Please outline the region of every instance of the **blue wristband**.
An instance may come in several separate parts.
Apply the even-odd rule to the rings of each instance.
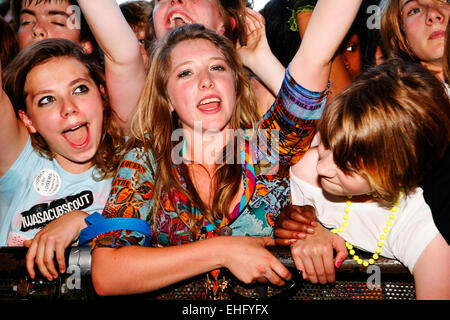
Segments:
[[[119,230],[129,230],[138,232],[146,236],[146,243],[150,242],[152,236],[149,224],[145,221],[140,219],[132,218],[108,218],[103,217],[100,213],[94,212],[85,219],[88,226],[80,231],[80,235],[79,242],[79,246],[87,245],[88,242],[96,237],[101,234]]]

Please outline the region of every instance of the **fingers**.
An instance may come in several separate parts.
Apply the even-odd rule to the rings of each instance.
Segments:
[[[26,244],[30,246],[26,256],[26,268],[31,278],[34,279],[36,275],[34,269],[34,265],[36,264],[42,276],[51,281],[59,276],[59,274],[56,268],[54,260],[55,254],[59,268],[59,272],[63,273],[65,270],[65,248],[62,242],[56,240],[52,237],[47,237],[45,234],[41,235],[38,233],[35,238]]]
[[[285,220],[292,220],[300,224],[304,224],[313,226],[317,226],[315,211],[314,207],[307,205],[303,206],[289,205],[282,209],[280,216],[282,221]]]
[[[292,280],[292,276],[288,269],[277,259],[276,259],[274,264],[272,264],[272,271],[277,275],[279,279],[270,278],[266,277],[270,282],[276,285],[280,286],[285,285],[286,281]],[[278,281],[280,282],[275,282]]]
[[[317,283],[318,281],[313,261],[312,260],[309,256],[305,256],[301,258],[303,265],[303,273],[304,279],[306,279],[313,283]]]
[[[274,234],[277,239],[277,245],[288,245],[293,243],[297,239],[305,239],[308,234],[314,234],[314,228],[318,223],[309,219],[315,217],[314,208],[310,206],[299,207],[299,206],[290,205],[283,208],[281,214],[277,218],[275,231],[274,229]],[[302,216],[304,212],[306,216]]]
[[[302,243],[295,243],[291,249],[291,254],[297,268],[303,272],[303,278],[307,279],[313,283],[318,283],[325,284],[331,282],[335,282],[335,273],[332,246],[331,245],[323,245],[315,247],[302,246]]]
[[[318,283],[325,284],[329,282],[335,282],[334,273],[334,267],[333,260],[324,259],[320,256],[306,256],[302,257],[303,269],[304,278],[307,279],[313,283]]]
[[[277,227],[275,228],[274,233],[275,237],[285,239],[305,239],[307,234],[313,234],[314,230],[313,229],[311,233],[307,230],[303,230],[303,226],[295,226],[292,224],[286,227],[286,224],[282,223],[283,226]]]
[[[247,7],[246,12],[245,25],[247,36],[250,36],[252,33],[262,31],[265,25],[265,20],[263,16],[257,12],[254,11],[248,8]]]
[[[296,242],[298,240],[296,239],[291,239],[287,238],[289,239],[276,238],[275,241],[276,245],[279,246],[287,246],[292,244]]]
[[[333,255],[331,248],[327,248],[321,255],[315,256],[312,259],[315,275],[321,284],[325,284],[331,282],[335,282],[334,264]]]
[[[265,236],[267,237],[263,237],[259,238],[260,240],[261,241],[262,241],[264,246],[275,246],[276,244],[275,239],[274,239],[271,237]]]
[[[313,206],[307,205],[303,205],[305,206],[297,206],[296,209],[297,212],[301,212],[301,216],[309,221],[310,223],[314,222],[318,223],[314,220],[316,220],[316,216],[315,209]],[[295,220],[295,217],[294,218]]]
[[[53,242],[47,242],[45,237],[40,237],[37,251],[36,255],[35,262],[38,267],[41,274],[50,281],[57,277],[57,272],[55,276],[56,271],[53,265],[53,246],[54,248]],[[47,252],[51,249],[51,253]]]
[[[339,269],[343,261],[347,258],[348,254],[348,251],[345,245],[345,241],[341,238],[338,236],[337,235],[333,242],[333,247],[336,251],[337,253],[335,259],[335,266]]]
[[[274,257],[272,263],[268,267],[267,266],[261,276],[256,278],[256,282],[265,283],[268,281],[273,284],[279,286],[284,286],[292,277],[291,273],[287,270],[285,266]]]
[[[305,281],[307,278],[304,265],[302,259],[297,255],[292,255],[292,257],[294,261],[295,265],[297,269],[302,271],[302,276]]]
[[[286,282],[290,280],[292,276],[285,266],[273,255],[265,250],[268,255],[268,259],[264,264],[268,265],[261,274],[255,280],[259,282],[264,282],[268,281],[273,284],[279,286],[283,286]],[[277,245],[275,239],[268,237],[262,237],[257,239],[263,243],[264,247]]]
[[[286,284],[286,282],[290,279],[290,274],[287,270],[286,270],[289,275],[289,276],[284,272],[282,271],[279,271],[284,275],[282,276],[272,269],[271,268],[267,268],[263,274],[264,275],[256,280],[256,281],[262,283],[266,283],[267,281],[273,284],[278,286],[282,286]],[[286,277],[289,277],[289,278],[289,279],[286,279]]]
[[[249,8],[247,8],[245,9],[246,21],[251,21],[256,24],[260,26],[263,25],[265,25],[265,19],[263,15],[262,15],[258,12]]]
[[[29,248],[26,255],[26,267],[29,274],[32,279],[36,278],[35,277],[34,264],[34,259],[36,255],[37,247],[37,242],[29,240],[27,240],[28,244],[29,244]]]
[[[62,242],[57,242],[55,249],[56,259],[56,261],[59,267],[59,273],[64,273],[66,269],[65,252],[65,247]]]

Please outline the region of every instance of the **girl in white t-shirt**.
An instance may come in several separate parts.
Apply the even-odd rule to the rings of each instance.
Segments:
[[[327,107],[320,121],[319,130],[321,141],[318,147],[310,149],[298,164],[291,168],[292,201],[294,205],[312,205],[315,209],[319,225],[303,240],[292,242],[292,255],[297,267],[304,271],[305,277],[314,282],[334,281],[334,265],[338,268],[349,251],[357,262],[366,266],[375,263],[380,255],[397,259],[407,266],[414,276],[417,299],[450,298],[450,248],[434,225],[430,210],[424,200],[418,184],[427,172],[442,155],[449,141],[450,133],[450,103],[441,82],[419,64],[408,64],[400,60],[392,60],[366,73],[348,88]],[[354,254],[354,246],[374,253],[371,259],[364,260]],[[333,248],[338,252],[333,262]]]

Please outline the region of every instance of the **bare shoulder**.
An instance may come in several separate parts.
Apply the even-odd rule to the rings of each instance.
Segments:
[[[318,160],[318,156],[317,147],[311,147],[305,154],[298,163],[291,167],[291,174],[300,179],[312,185],[316,186],[318,185],[317,180],[318,176],[316,168]]]

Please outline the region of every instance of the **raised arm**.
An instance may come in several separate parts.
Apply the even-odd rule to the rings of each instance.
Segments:
[[[0,150],[3,150],[0,154],[0,177],[2,177],[12,164],[13,164],[20,154],[25,146],[29,135],[24,125],[16,116],[13,107],[9,98],[3,89],[3,84],[0,76],[0,109],[2,115],[0,118]],[[0,63],[0,75],[2,74],[2,69]]]
[[[328,101],[331,101],[333,97],[337,95],[341,91],[348,85],[351,83],[351,79],[345,67],[343,59],[341,54],[336,54],[333,60],[330,75],[330,86],[328,94]],[[307,11],[296,14],[298,30],[302,39],[304,35],[308,24],[311,17],[312,11]]]
[[[275,96],[280,89],[285,73],[285,68],[273,54],[268,43],[265,33],[265,21],[263,16],[252,9],[246,8],[246,26],[247,42],[246,46],[241,46],[237,43],[237,49],[240,57],[244,65],[250,69],[268,88]]]
[[[321,0],[317,4],[313,14],[310,19],[311,13],[298,14],[303,17],[299,24],[299,28],[302,38],[301,46],[291,62],[290,69],[291,74],[296,81],[306,88],[313,91],[321,91],[325,89],[330,75],[333,58],[336,52],[348,31],[358,11],[361,0],[326,1]],[[258,13],[248,8],[246,12],[247,43],[245,47],[238,46],[238,51],[244,64],[252,70],[266,85],[275,94],[279,91],[284,75],[284,67],[276,58],[271,51],[265,35],[264,18]],[[350,80],[343,72],[343,64],[339,57],[333,66],[332,83],[339,81],[337,92],[347,85]]]
[[[299,49],[292,61],[289,68],[292,76],[299,84],[308,89],[314,91],[321,91],[326,88],[330,74],[332,60],[338,48],[348,31],[358,11],[362,0],[345,0],[337,1],[319,0],[313,12]]]
[[[145,71],[144,64],[137,39],[134,33],[123,16],[118,5],[115,0],[79,0],[78,2],[95,37],[105,56],[105,74],[110,105],[116,113],[123,128],[127,132],[130,122],[138,101],[143,85],[145,77]]]

